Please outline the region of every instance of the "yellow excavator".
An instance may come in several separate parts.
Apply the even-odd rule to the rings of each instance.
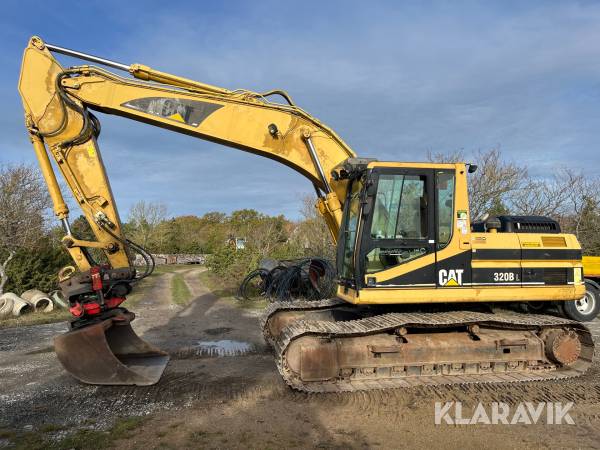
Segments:
[[[246,90],[229,90],[161,72],[140,64],[128,65],[48,44],[33,36],[25,49],[19,83],[27,128],[58,217],[66,233],[62,242],[76,264],[59,271],[59,283],[74,316],[70,331],[56,338],[55,347],[58,358],[69,373],[85,383],[147,385],[158,382],[170,356],[137,337],[130,325],[135,316],[121,305],[137,282],[150,274],[154,264],[149,252],[125,236],[97,143],[101,125],[92,110],[124,117],[277,160],[305,176],[315,188],[318,210],[326,221],[337,248],[338,296],[327,300],[272,303],[261,320],[266,341],[272,345],[278,369],[287,384],[296,389],[313,392],[391,388],[427,384],[506,382],[567,378],[582,375],[590,365],[594,349],[590,331],[579,322],[593,319],[599,311],[598,284],[584,279],[581,248],[575,236],[562,233],[558,223],[548,218],[531,216],[499,216],[471,222],[466,179],[477,167],[469,164],[386,162],[360,157],[332,130],[296,105],[286,91],[253,92]],[[96,241],[81,240],[70,231],[67,208],[51,160],[63,177],[96,236]],[[57,52],[95,64],[63,68],[53,56]],[[144,271],[133,268],[131,254],[140,253],[148,263]],[[108,263],[98,263],[93,257],[100,249]],[[558,315],[539,314],[549,308],[557,308]]]

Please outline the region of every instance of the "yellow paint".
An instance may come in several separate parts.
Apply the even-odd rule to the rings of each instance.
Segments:
[[[596,256],[583,256],[582,263],[583,261],[583,268],[584,276],[589,277],[600,278],[600,257]]]
[[[358,304],[402,304],[435,303],[484,302],[538,301],[564,301],[580,299],[585,293],[585,284],[578,285],[531,287],[524,288],[517,286],[490,286],[474,288],[465,287],[445,288],[372,288],[360,289],[358,297],[355,290],[349,289],[347,293],[340,286],[337,296],[351,303]]]
[[[170,119],[175,120],[179,122],[185,123],[185,121],[183,117],[178,113],[172,114],[174,115],[169,116]]]
[[[325,183],[320,177],[306,146],[305,137],[310,136],[316,148],[317,155],[332,191],[318,201],[317,208],[323,216],[335,241],[339,233],[342,215],[342,202],[346,197],[348,182],[335,180],[331,175],[333,169],[348,158],[357,156],[350,147],[331,129],[297,106],[266,102],[261,94],[244,90],[232,91],[158,71],[136,63],[129,70],[135,78],[163,84],[151,84],[124,77],[94,66],[83,66],[67,69],[67,73],[78,76],[63,78],[63,91],[83,107],[100,107],[103,111],[219,143],[278,161],[307,177],[310,182],[325,192]],[[36,153],[54,204],[54,211],[59,218],[67,218],[68,212],[48,157],[48,150],[94,232],[97,242],[75,241],[69,251],[80,270],[90,269],[81,250],[87,247],[107,249],[117,244],[116,239],[96,222],[96,216],[107,217],[113,225],[112,232],[120,239],[124,238],[121,222],[98,147],[93,136],[76,145],[67,145],[70,140],[81,136],[85,118],[75,109],[63,107],[62,100],[56,91],[57,77],[64,71],[39,38],[32,38],[24,53],[19,82],[19,89]],[[399,162],[370,162],[368,168],[382,167],[453,170],[455,174],[454,208],[452,234],[448,245],[435,254],[430,254],[401,265],[367,275],[378,283],[387,281],[459,254],[487,249],[518,249],[538,246],[545,238],[535,234],[521,235],[514,233],[471,233],[470,228],[466,166],[462,163],[443,164]],[[584,288],[582,284],[565,287],[491,287],[481,288],[459,287],[456,280],[450,280],[444,289],[429,288],[407,289],[370,288],[360,291],[360,297],[352,291],[339,293],[340,297],[354,303],[390,304],[401,303],[477,301],[560,300],[581,298]],[[152,96],[210,103],[221,106],[197,126],[190,127],[178,113],[166,118],[122,106],[133,99],[146,99]],[[503,268],[518,267],[581,267],[581,261],[473,261],[473,267]],[[579,244],[573,235],[554,235],[546,238],[547,245],[579,249]],[[129,267],[129,258],[120,244],[117,251],[105,252],[112,268]],[[586,275],[593,273],[600,275],[600,257],[598,261],[583,261]],[[269,133],[270,124],[276,124],[278,131],[274,136]],[[42,140],[36,135],[38,131],[45,136]]]
[[[562,236],[559,236],[554,235],[550,236],[541,236],[542,245],[545,247],[560,247],[564,248],[567,247],[566,239]]]

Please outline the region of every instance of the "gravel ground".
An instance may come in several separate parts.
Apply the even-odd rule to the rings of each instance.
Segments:
[[[447,447],[534,448],[600,448],[600,368],[598,362],[581,378],[554,382],[434,387],[342,394],[310,395],[289,390],[279,377],[258,326],[259,311],[240,308],[230,299],[216,297],[200,283],[200,269],[182,268],[183,275],[195,299],[186,308],[170,302],[170,272],[157,276],[143,299],[133,308],[138,316],[133,327],[145,339],[170,353],[172,358],[160,383],[147,387],[84,386],[65,374],[53,353],[52,337],[68,328],[66,323],[60,323],[0,330],[0,430],[42,430],[50,425],[69,430],[81,428],[108,429],[121,417],[145,415],[150,418],[117,445],[124,448],[294,448],[383,448],[441,446]],[[571,413],[576,425],[434,425],[434,403],[461,400],[465,409],[474,408],[479,403],[503,402],[513,405],[523,402],[575,402]],[[590,324],[596,342],[600,342],[600,323],[598,319]],[[0,436],[0,447],[9,445],[11,441]]]

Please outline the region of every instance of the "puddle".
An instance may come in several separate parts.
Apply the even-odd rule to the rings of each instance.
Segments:
[[[217,341],[198,341],[198,342],[195,348],[198,355],[203,356],[210,356],[214,357],[227,356],[237,356],[246,354],[257,351],[254,345],[247,342],[231,340],[219,340]]]

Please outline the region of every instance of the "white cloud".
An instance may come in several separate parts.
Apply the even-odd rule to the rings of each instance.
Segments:
[[[533,166],[533,170],[543,175],[562,163],[591,171],[598,165],[600,77],[600,5],[592,3],[563,3],[541,2],[524,6],[467,2],[420,4],[324,2],[307,3],[261,2],[236,3],[228,2],[167,8],[108,7],[106,19],[112,26],[97,25],[104,33],[86,35],[84,43],[66,32],[58,43],[129,63],[138,62],[163,70],[229,88],[264,90],[276,87],[286,89],[300,105],[334,128],[360,155],[397,160],[422,160],[427,150],[484,149],[499,145],[508,156]],[[201,213],[208,210],[253,207],[272,214],[284,212],[293,216],[299,208],[298,193],[312,191],[309,184],[286,168],[268,160],[123,120],[103,117],[105,124],[101,144],[124,216],[130,204],[141,197],[165,201],[172,213]],[[1,159],[20,159],[26,142],[17,102],[13,96],[2,108]],[[3,96],[10,88],[0,87]],[[67,20],[64,27],[76,27]]]

